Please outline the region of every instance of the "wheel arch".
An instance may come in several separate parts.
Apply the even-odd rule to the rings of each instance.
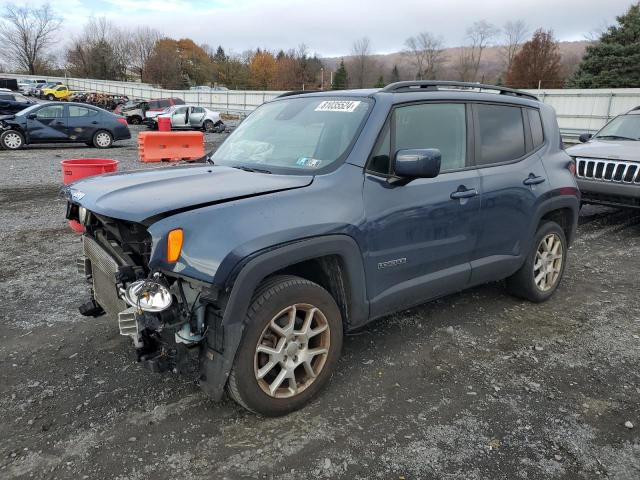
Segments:
[[[366,294],[365,274],[361,251],[353,238],[340,234],[310,238],[262,250],[252,255],[239,265],[231,274],[220,303],[219,328],[209,328],[201,359],[201,385],[206,394],[215,399],[221,399],[239,345],[243,336],[246,314],[255,290],[265,280],[275,275],[288,274],[296,275],[319,284],[329,291],[341,310],[345,329],[353,328],[366,322],[369,316],[369,305]],[[220,344],[220,339],[214,336],[223,334],[222,351],[213,347]]]
[[[363,262],[361,250],[354,239],[346,235],[327,235],[293,242],[261,250],[248,257],[233,270],[227,279],[225,291],[230,292],[222,325],[243,319],[254,291],[266,279],[274,275],[283,274],[296,275],[319,284],[330,292],[340,307],[347,325],[357,325],[366,321],[369,314]],[[237,315],[241,310],[244,315]]]

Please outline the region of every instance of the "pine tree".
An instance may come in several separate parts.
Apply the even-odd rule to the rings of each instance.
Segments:
[[[376,88],[383,88],[387,85],[386,84],[382,75],[380,75],[375,85],[373,86]]]
[[[626,14],[617,17],[617,24],[608,28],[601,36],[597,43],[587,48],[586,53],[578,69],[570,81],[570,86],[578,88],[607,88],[640,87],[640,3],[636,3],[630,7]]]
[[[348,85],[348,75],[346,69],[343,58],[340,63],[339,67],[335,74],[333,78],[332,89],[337,90],[346,89]]]
[[[400,81],[400,76],[399,71],[397,65],[394,65],[390,75],[390,83],[394,83]]]
[[[224,64],[227,60],[228,59],[226,54],[222,46],[218,46],[213,58],[214,63],[220,65]]]

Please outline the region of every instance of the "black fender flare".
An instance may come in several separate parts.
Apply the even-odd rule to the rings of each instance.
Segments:
[[[201,372],[200,385],[207,394],[216,401],[221,398],[234,361],[236,352],[242,339],[245,326],[246,313],[254,293],[259,284],[271,274],[296,263],[330,255],[338,255],[342,260],[345,271],[345,287],[348,291],[350,325],[359,325],[365,323],[369,316],[369,303],[367,298],[364,268],[361,250],[353,238],[343,234],[337,234],[310,238],[263,250],[254,254],[243,263],[233,281],[221,319],[221,324],[224,332],[223,353],[217,352],[208,346],[214,344],[212,338],[206,338],[201,357]],[[210,335],[215,334],[209,328]]]
[[[530,240],[534,238],[536,230],[542,218],[547,214],[555,210],[568,209],[572,212],[571,224],[569,226],[569,235],[567,235],[567,242],[570,246],[574,238],[577,228],[580,206],[580,194],[577,188],[570,193],[562,194],[557,194],[541,202],[536,209],[535,216],[535,222],[532,222],[532,229],[529,235]],[[530,251],[528,249],[524,251]]]

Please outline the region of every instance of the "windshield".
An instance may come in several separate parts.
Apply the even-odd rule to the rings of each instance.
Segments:
[[[594,138],[608,139],[640,140],[640,115],[634,114],[629,115],[622,115],[615,118],[598,132]]]
[[[19,112],[19,115],[23,116],[28,114],[34,110],[38,109],[41,105],[42,104],[34,104],[34,105],[27,107]]]
[[[372,105],[372,100],[362,97],[357,98],[337,97],[308,97],[284,99],[265,104],[257,109],[233,132],[212,157],[215,164],[270,170],[270,167],[306,171],[318,170],[328,166],[342,158],[353,143],[366,116]]]

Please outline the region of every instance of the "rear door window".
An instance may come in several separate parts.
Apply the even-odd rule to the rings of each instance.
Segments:
[[[97,115],[98,111],[84,107],[73,105],[69,105],[69,116],[74,118],[81,117],[88,117]]]
[[[486,165],[507,162],[516,160],[525,154],[525,136],[522,109],[514,106],[483,104],[475,104],[478,125],[476,165]]]

